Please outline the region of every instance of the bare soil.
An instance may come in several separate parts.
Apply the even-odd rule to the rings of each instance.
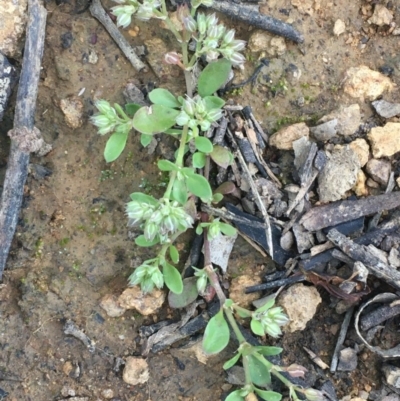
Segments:
[[[229,352],[208,360],[207,366],[198,361],[190,348],[177,346],[163,353],[149,356],[150,378],[147,384],[135,387],[127,385],[113,369],[115,358],[141,354],[138,327],[177,314],[166,307],[157,317],[145,318],[131,311],[120,318],[109,318],[99,306],[100,297],[108,293],[120,294],[126,286],[126,280],[136,263],[145,258],[148,251],[135,247],[127,229],[124,207],[130,193],[141,190],[162,193],[164,180],[156,168],[157,154],[150,155],[140,145],[138,136],[132,133],[121,159],[107,165],[102,156],[106,138],[98,135],[87,119],[94,112],[93,99],[104,98],[112,102],[124,103],[122,91],[132,78],[144,86],[148,84],[183,91],[175,76],[136,73],[113,41],[88,11],[76,13],[84,4],[66,3],[59,6],[48,0],[48,21],[42,74],[37,105],[36,124],[47,142],[53,144],[53,152],[42,158],[32,158],[31,162],[48,168],[52,174],[45,178],[35,176],[33,167],[25,188],[25,198],[3,282],[0,287],[0,388],[8,392],[10,401],[42,401],[63,399],[62,387],[73,389],[77,396],[104,401],[102,391],[112,389],[115,401],[197,400],[212,401],[222,399],[229,389],[222,366]],[[281,66],[272,82],[262,76],[257,85],[227,97],[241,104],[252,106],[255,115],[266,129],[272,132],[282,125],[303,120],[312,122],[340,105],[353,103],[340,88],[347,68],[365,65],[376,70],[386,65],[395,69],[391,80],[400,85],[400,36],[388,36],[366,22],[361,9],[371,3],[361,0],[314,1],[313,15],[302,14],[287,0],[269,0],[266,7],[271,16],[285,20],[290,17],[296,28],[304,34],[305,44],[287,43],[288,50],[274,62]],[[298,363],[308,367],[310,382],[332,379],[340,396],[356,396],[361,391],[381,388],[380,362],[367,350],[360,351],[358,367],[354,372],[330,374],[314,367],[302,348],[309,347],[329,364],[343,316],[337,315],[329,307],[329,296],[322,292],[324,301],[317,314],[304,331],[285,335],[277,343],[284,347],[283,364]],[[228,279],[241,274],[259,275],[271,269],[271,264],[240,238],[232,255]],[[131,29],[123,32],[133,46],[146,45],[158,36],[169,50],[175,45],[158,22],[147,24],[134,22]],[[58,102],[70,95],[77,95],[84,89],[81,98],[86,107],[83,127],[73,130],[67,126]],[[96,352],[90,353],[80,341],[63,335],[63,324],[70,318],[96,342]],[[9,144],[6,134],[12,123],[13,111],[11,106],[0,128],[0,183],[4,176]],[[239,38],[248,39],[253,29],[222,17],[226,24],[237,29]],[[292,63],[303,72],[298,82],[285,81],[285,70]],[[250,75],[258,63],[257,55],[250,55],[245,70],[235,78],[240,81]],[[346,23],[346,32],[339,37],[333,36],[333,24],[338,17]],[[373,115],[369,102],[359,102],[365,122]],[[180,244],[182,261],[189,252],[190,236]],[[97,53],[98,61],[95,65],[86,61],[90,51]],[[396,22],[400,25],[400,6],[392,2]],[[72,35],[72,44],[66,48],[61,36],[67,33]],[[357,340],[352,329],[345,344],[353,346]],[[400,102],[398,90],[384,98]],[[271,160],[280,161],[280,154],[269,151]],[[300,108],[297,102],[302,96],[306,103]],[[163,56],[161,48],[158,57],[160,65]],[[104,1],[107,7],[112,7],[112,1]]]

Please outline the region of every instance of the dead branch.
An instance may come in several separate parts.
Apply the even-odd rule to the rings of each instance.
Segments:
[[[92,0],[92,3],[90,7],[90,11],[91,15],[99,21],[105,28],[135,69],[139,72],[147,67],[140,59],[118,29],[106,12],[102,6],[100,0]]]
[[[335,229],[331,229],[327,235],[328,239],[343,251],[348,256],[355,261],[360,261],[365,265],[371,274],[381,279],[390,285],[397,289],[400,289],[400,272],[380,260],[379,258],[372,254],[368,248],[362,245],[357,244]]]
[[[14,122],[14,132],[21,132],[34,133],[34,119],[36,108],[36,102],[44,42],[47,11],[41,5],[39,0],[29,0],[29,17],[23,62],[18,91]],[[18,138],[12,138],[11,147],[4,183],[0,207],[0,281],[4,269],[15,230],[23,195],[23,189],[27,176],[30,153],[20,147]]]
[[[282,36],[291,40],[297,43],[301,43],[304,41],[304,37],[290,25],[271,17],[262,14],[252,8],[227,1],[221,0],[213,2],[212,8],[220,12],[245,23],[270,32],[276,35]]]
[[[330,204],[313,208],[302,217],[300,221],[304,228],[310,231],[315,231],[335,225],[379,212],[383,210],[390,210],[400,206],[400,193],[397,192],[374,196],[356,200],[347,200],[335,202]]]

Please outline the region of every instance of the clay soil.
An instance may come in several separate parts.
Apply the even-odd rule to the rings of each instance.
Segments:
[[[102,156],[106,138],[98,135],[87,119],[95,112],[93,102],[96,97],[123,104],[123,88],[131,79],[145,87],[166,87],[182,93],[178,77],[165,71],[137,73],[102,27],[87,11],[76,13],[86,6],[82,3],[48,1],[46,6],[49,11],[42,73],[37,104],[36,124],[53,150],[46,157],[30,159],[33,165],[26,185],[23,206],[0,292],[0,388],[9,393],[7,401],[43,401],[65,399],[62,389],[73,389],[77,396],[99,401],[105,399],[104,390],[112,389],[114,400],[134,401],[189,400],[216,401],[224,398],[229,390],[222,364],[230,353],[209,359],[206,365],[198,360],[190,345],[180,344],[159,354],[149,356],[150,380],[142,386],[130,386],[123,382],[120,373],[113,370],[115,358],[141,354],[138,327],[178,314],[166,307],[156,316],[144,318],[131,310],[119,318],[110,318],[99,306],[100,297],[109,293],[119,294],[126,288],[127,278],[139,261],[146,257],[148,251],[135,247],[126,224],[124,205],[130,193],[142,190],[162,193],[164,182],[156,167],[159,154],[169,150],[166,145],[150,156],[140,145],[139,136],[133,133],[121,158],[114,163],[106,164]],[[264,7],[270,15],[285,20],[290,17],[296,28],[304,34],[305,44],[298,45],[287,41],[287,51],[275,61],[279,67],[273,82],[266,81],[227,97],[244,105],[250,105],[263,126],[272,132],[282,125],[303,120],[311,122],[337,107],[354,101],[344,95],[341,85],[346,69],[365,64],[376,71],[383,66],[393,67],[392,81],[400,85],[400,37],[385,35],[365,21],[361,9],[370,3],[363,0],[313,1],[312,15],[302,13],[287,0],[269,0]],[[317,385],[330,378],[340,397],[381,388],[380,361],[367,350],[360,350],[357,369],[352,372],[331,374],[316,367],[305,354],[303,345],[311,349],[329,364],[343,315],[336,315],[330,307],[330,297],[320,289],[324,301],[305,331],[285,335],[275,343],[284,347],[282,364],[299,363],[309,368],[308,382]],[[174,49],[174,42],[158,22],[147,24],[134,22],[130,30],[123,32],[133,46],[148,45],[149,54],[160,66],[165,49]],[[231,258],[227,279],[243,274],[260,275],[273,269],[271,263],[239,238]],[[60,100],[79,93],[85,108],[83,126],[74,130],[68,127],[59,106]],[[0,127],[0,184],[4,176],[9,145],[6,134],[12,123],[13,107],[12,103]],[[92,354],[76,339],[63,334],[63,324],[70,318],[96,342],[96,351]],[[287,90],[281,90],[285,67],[295,64],[303,73],[297,82],[286,82]],[[249,53],[245,71],[237,76],[238,82],[250,74],[258,64],[258,55]],[[237,29],[239,38],[248,39],[253,29],[222,17],[226,24]],[[339,18],[346,22],[346,32],[339,37],[333,36],[333,24]],[[183,261],[189,252],[191,235],[179,244]],[[373,115],[369,103],[359,102],[365,122]],[[352,328],[344,345],[354,346],[357,340]],[[45,178],[36,173],[38,164],[52,173]],[[391,1],[396,20],[400,25],[400,6]],[[99,58],[95,64],[88,62],[88,56],[94,52]],[[384,99],[400,101],[397,90]],[[306,102],[300,108],[295,101],[302,96]],[[154,45],[154,37],[162,40],[162,47]],[[70,33],[71,43],[65,43],[65,33]],[[106,7],[112,7],[111,1],[104,1]],[[277,153],[274,161],[281,160]]]

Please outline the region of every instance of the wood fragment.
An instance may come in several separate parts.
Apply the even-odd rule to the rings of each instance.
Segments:
[[[214,1],[211,7],[216,10],[238,20],[261,29],[263,29],[276,35],[282,36],[291,40],[297,43],[301,43],[304,41],[304,37],[289,24],[287,24],[281,21],[268,16],[263,15],[256,11],[251,7],[245,6],[222,0]]]
[[[347,310],[347,311],[344,318],[338,338],[332,358],[330,369],[332,373],[336,372],[337,366],[338,366],[339,356],[340,351],[345,340],[350,323],[354,310],[354,306]]]
[[[309,211],[301,218],[300,222],[308,231],[316,231],[331,226],[359,218],[359,217],[373,214],[383,210],[390,210],[400,206],[400,192],[396,192],[394,193],[379,195],[356,200],[347,200],[335,202],[323,206],[315,207]]]
[[[146,66],[140,59],[116,26],[104,9],[100,1],[101,0],[92,0],[90,7],[90,11],[91,15],[99,21],[104,27],[130,62],[134,68],[138,71],[144,70]]]
[[[34,119],[36,108],[36,102],[44,42],[47,12],[39,0],[29,0],[28,5],[29,19],[27,27],[27,33],[21,74],[19,82],[14,120],[14,129],[27,129],[30,133],[34,127]],[[16,141],[12,140],[6,173],[4,181],[0,207],[0,280],[1,280],[16,227],[23,196],[23,189],[27,176],[30,155],[19,147]]]
[[[400,314],[400,305],[392,305],[392,303],[384,305],[373,311],[367,315],[361,318],[360,326],[363,331],[366,331]]]
[[[357,244],[333,228],[327,235],[328,239],[336,246],[340,248],[345,254],[355,261],[360,261],[366,266],[371,274],[379,278],[395,288],[400,290],[400,272],[383,262],[370,251],[367,247]]]
[[[322,359],[312,351],[309,349],[305,347],[302,348],[307,352],[307,353],[312,361],[318,366],[322,369],[324,370],[329,368],[329,365],[322,361]]]

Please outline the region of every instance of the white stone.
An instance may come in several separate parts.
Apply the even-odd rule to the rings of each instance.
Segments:
[[[345,24],[341,19],[337,19],[335,22],[333,30],[334,35],[337,36],[338,36],[345,32],[346,28]]]
[[[374,158],[389,157],[400,151],[400,123],[395,123],[389,122],[385,126],[372,128],[370,132],[367,136],[368,140],[369,140]]]
[[[113,317],[119,317],[123,315],[125,313],[126,309],[121,307],[116,296],[111,294],[107,294],[101,299],[100,303],[100,307],[105,310],[108,316]]]
[[[391,11],[387,9],[384,5],[380,4],[376,4],[374,10],[373,15],[368,20],[369,24],[374,24],[380,26],[390,25],[393,20],[393,15]]]
[[[314,316],[318,306],[322,301],[322,300],[316,288],[299,283],[292,286],[281,294],[278,299],[278,305],[282,307],[289,317],[290,321],[287,325],[283,327],[284,331],[288,330],[290,332],[300,331],[305,329],[307,324]]]
[[[154,289],[151,293],[144,294],[139,287],[136,286],[131,288],[126,289],[118,298],[118,302],[122,308],[129,309],[133,309],[137,310],[140,314],[145,315],[150,315],[155,313],[162,305],[165,299],[165,295],[164,291],[158,289]]]
[[[282,150],[289,150],[293,149],[293,142],[303,137],[309,138],[309,130],[308,126],[304,123],[298,123],[281,129],[277,132],[272,135],[269,142],[270,145]]]
[[[149,370],[148,365],[146,360],[138,357],[127,357],[125,365],[123,372],[123,381],[128,384],[132,385],[136,385],[146,383],[149,379],[150,373],[149,375]]]

